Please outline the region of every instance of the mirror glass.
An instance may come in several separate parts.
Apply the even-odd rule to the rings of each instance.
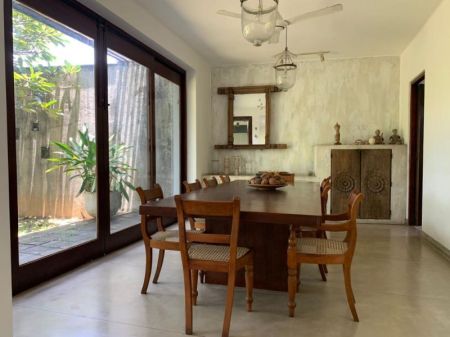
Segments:
[[[244,117],[233,117],[233,143],[236,145],[252,145],[252,117],[246,116]]]
[[[238,94],[234,96],[233,117],[233,145],[250,145],[265,144],[266,125],[266,96],[263,92],[256,94]]]

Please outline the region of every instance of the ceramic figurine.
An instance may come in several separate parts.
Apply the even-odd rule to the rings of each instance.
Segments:
[[[375,140],[375,144],[384,144],[384,141],[383,134],[378,128],[375,132],[375,136],[373,137]]]
[[[389,141],[389,145],[390,144],[400,145],[404,143],[403,142],[402,137],[397,134],[398,130],[397,129],[393,129],[392,132],[393,133],[391,137],[390,135]]]
[[[335,138],[335,144],[333,145],[341,145],[340,138],[340,126],[337,122],[334,127],[335,131],[336,131]]]

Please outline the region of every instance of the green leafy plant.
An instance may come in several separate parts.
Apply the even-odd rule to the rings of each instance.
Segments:
[[[82,179],[82,183],[78,195],[84,192],[95,192],[96,188],[96,143],[95,138],[89,136],[87,127],[78,131],[79,138],[78,142],[70,138],[67,144],[60,142],[52,142],[52,144],[58,147],[60,151],[54,152],[60,156],[47,159],[51,162],[55,164],[45,172],[49,173],[63,167],[65,173],[70,176],[70,179],[78,178]],[[130,173],[135,170],[125,162],[125,157],[131,147],[113,142],[114,136],[109,137],[109,162],[110,190],[119,192],[128,201],[129,197],[126,187],[136,189],[130,181],[131,177]]]
[[[51,82],[45,77],[41,71],[35,71],[33,67],[30,66],[28,73],[22,73],[14,72],[14,77],[16,93],[16,108],[23,110],[24,112],[37,114],[40,112],[44,112],[51,116],[55,117],[61,115],[60,109],[57,106],[57,100],[53,99],[49,99],[49,97],[55,87],[55,83]]]
[[[56,60],[56,56],[52,54],[52,48],[56,47],[63,46],[68,42],[65,38],[63,33],[44,23],[16,9],[13,9],[13,42],[14,52],[13,56],[14,68],[14,81],[16,97],[16,111],[33,114],[37,121],[40,115],[44,114],[50,117],[58,117],[62,115],[62,111],[58,106],[58,101],[55,97],[55,89],[63,84],[66,87],[72,87],[77,85],[78,79],[76,74],[80,72],[81,67],[72,65],[66,61],[63,66],[52,66],[51,63]]]

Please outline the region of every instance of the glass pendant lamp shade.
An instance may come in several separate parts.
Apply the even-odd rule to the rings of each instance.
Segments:
[[[242,33],[245,39],[256,46],[261,46],[262,43],[267,41],[271,38],[275,31],[278,14],[277,7],[278,9],[278,0],[241,0],[241,15]]]
[[[275,78],[276,86],[283,91],[286,91],[292,87],[293,87],[296,81],[297,66],[292,60],[291,54],[286,47],[284,52],[280,56],[278,60],[274,66],[275,72]]]

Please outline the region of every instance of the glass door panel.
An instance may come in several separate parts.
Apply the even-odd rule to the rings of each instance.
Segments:
[[[139,208],[140,200],[134,189],[139,186],[145,189],[149,188],[151,179],[150,166],[149,133],[149,97],[150,89],[148,68],[108,48],[108,78],[109,130],[110,136],[109,145],[110,197],[110,213],[111,217],[110,234],[140,224]]]
[[[162,76],[155,74],[155,130],[156,154],[156,182],[160,184],[163,190],[165,196],[171,196],[180,193],[180,120],[180,88],[178,84],[174,83]]]
[[[97,238],[96,202],[95,87],[94,68],[95,64],[94,49],[94,40],[17,2],[13,2],[13,63],[14,71],[16,146],[18,215],[19,264],[24,264],[87,242]]]

